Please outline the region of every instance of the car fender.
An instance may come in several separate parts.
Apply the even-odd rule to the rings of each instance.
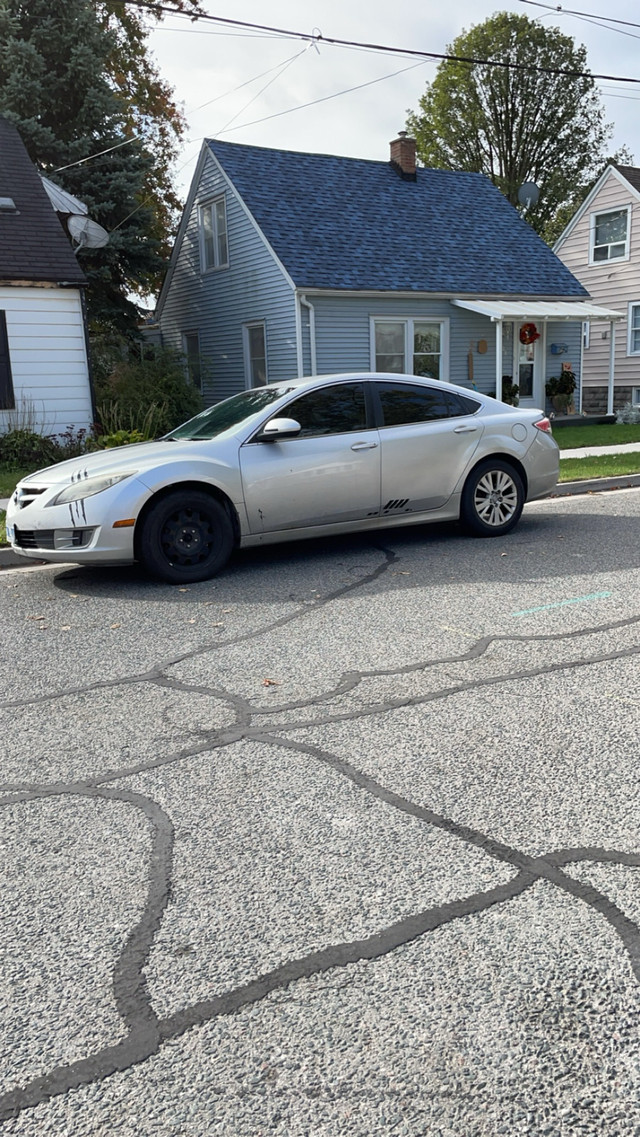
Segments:
[[[454,493],[461,494],[470,472],[485,459],[497,457],[507,460],[511,459],[519,470],[524,470],[524,459],[530,444],[530,438],[524,443],[520,443],[507,435],[499,440],[483,437],[473,454],[471,459],[457,482]]]
[[[241,479],[238,469],[219,459],[209,458],[203,459],[195,458],[191,460],[179,459],[173,462],[165,462],[157,467],[138,473],[137,478],[154,494],[162,490],[173,488],[183,483],[200,482],[216,489],[225,495],[236,507],[243,502]]]

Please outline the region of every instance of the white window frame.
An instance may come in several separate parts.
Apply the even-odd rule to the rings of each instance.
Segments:
[[[636,329],[640,331],[640,301],[637,301],[628,303],[627,328],[627,356],[640,356],[640,348],[633,350],[633,317],[634,309],[638,311],[639,315],[638,320],[638,325]]]
[[[228,225],[225,194],[220,194],[202,203],[199,207],[198,219],[199,225],[199,240],[201,273],[215,272],[229,267],[229,248]],[[210,212],[214,256],[213,263],[207,264],[204,224],[204,217],[207,212]],[[223,262],[220,257],[219,244],[222,233],[218,226],[216,212],[216,207],[221,201],[224,207],[224,233],[226,252],[226,258]]]
[[[250,337],[249,333],[251,329],[258,328],[262,329],[264,344],[265,376],[265,385],[269,382],[268,356],[266,320],[262,319],[257,319],[246,322],[242,327],[243,339],[243,347],[245,378],[245,387],[247,390],[254,389],[252,381],[252,359],[250,351]]]
[[[196,330],[182,332],[182,346],[186,373],[189,380],[201,393],[203,388],[202,381],[202,363],[200,333]],[[199,382],[195,381],[191,372],[190,363],[191,356],[188,350],[187,341],[191,338],[197,339],[198,349],[197,353],[198,359]]]
[[[404,370],[402,374],[413,375],[413,357],[414,325],[422,323],[438,324],[440,328],[440,350],[441,372],[439,381],[449,382],[449,327],[450,321],[448,317],[432,316],[428,314],[411,316],[387,314],[370,315],[370,370],[376,372],[376,324],[380,322],[404,324]],[[411,360],[411,368],[407,368],[407,361]]]
[[[622,205],[604,210],[599,210],[590,214],[589,257],[589,264],[597,266],[628,261],[630,254],[630,231],[631,209],[630,205]],[[594,255],[595,232],[597,219],[612,213],[617,213],[619,212],[626,212],[626,223],[625,252],[623,256],[613,258],[609,257],[605,259],[595,260]]]
[[[582,343],[583,349],[589,349],[590,345],[590,321],[587,320],[582,322]]]
[[[632,394],[631,401],[633,406],[640,406],[640,387],[632,387]]]

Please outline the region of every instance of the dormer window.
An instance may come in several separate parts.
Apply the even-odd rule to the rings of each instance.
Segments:
[[[627,259],[628,255],[630,209],[626,207],[621,209],[593,214],[591,220],[591,262],[596,263],[618,259]]]
[[[226,208],[225,199],[223,195],[205,204],[200,207],[200,229],[201,271],[205,271],[222,268],[228,265],[228,249]]]
[[[13,213],[17,212],[17,208],[14,201],[11,197],[0,197],[0,213]]]

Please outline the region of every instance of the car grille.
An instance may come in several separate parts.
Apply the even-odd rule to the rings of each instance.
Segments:
[[[45,486],[23,486],[16,491],[15,502],[20,510],[29,505],[41,495],[46,492],[49,487]]]
[[[60,550],[85,547],[89,544],[95,530],[93,528],[70,530],[27,530],[16,526],[15,533],[15,544],[23,549]]]

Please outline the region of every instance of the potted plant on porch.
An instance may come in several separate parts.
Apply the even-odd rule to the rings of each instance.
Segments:
[[[559,377],[550,377],[545,386],[546,397],[550,399],[554,411],[561,414],[573,413],[573,395],[577,385],[575,373],[571,370],[563,369]]]

